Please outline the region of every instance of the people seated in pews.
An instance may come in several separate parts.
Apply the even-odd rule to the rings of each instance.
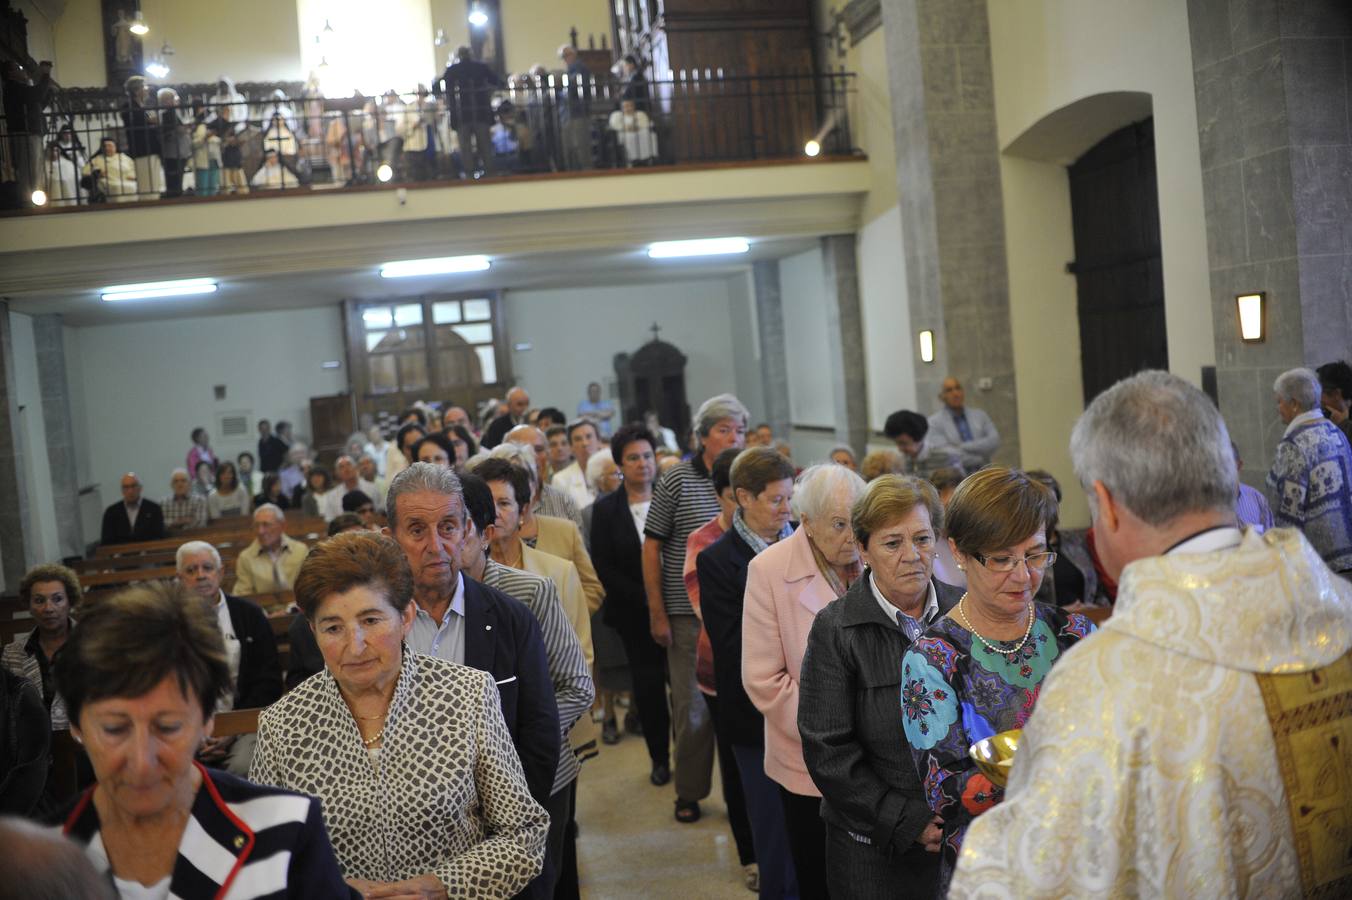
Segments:
[[[164,499],[162,506],[166,531],[173,532],[188,529],[206,527],[208,519],[207,499],[192,492],[188,469],[180,468],[174,470],[171,476],[171,494]]]
[[[265,504],[273,504],[284,510],[291,508],[291,500],[283,490],[280,476],[276,473],[269,473],[263,476],[261,492],[253,497],[253,505],[255,509]]]
[[[379,532],[380,528],[368,524],[361,515],[355,512],[346,512],[328,523],[326,536],[330,537],[351,531],[364,531]]]
[[[30,569],[19,583],[18,592],[20,601],[27,609],[35,625],[34,630],[17,634],[13,641],[4,647],[0,662],[7,671],[27,679],[36,688],[49,715],[53,731],[69,728],[65,703],[55,689],[53,674],[53,659],[56,652],[66,643],[76,624],[72,612],[82,601],[81,588],[77,574],[65,566],[57,564],[43,564]]]
[[[1034,597],[1056,554],[1047,549],[1046,528],[1057,508],[1051,491],[1019,470],[990,466],[968,477],[956,491],[947,511],[946,534],[958,565],[967,573],[967,591],[947,615],[939,618],[914,640],[901,661],[901,720],[917,771],[924,774],[929,807],[943,822],[943,845],[938,896],[945,894],[969,823],[1003,799],[1003,789],[978,770],[968,751],[978,741],[1023,727],[1032,711],[1042,681],[1068,649],[1095,629],[1085,616],[1034,602]],[[910,554],[916,548],[899,543],[893,553]],[[871,561],[877,562],[878,550],[869,552]]]
[[[458,472],[462,471],[468,459],[477,453],[478,447],[474,437],[466,426],[458,424],[445,426],[443,433],[450,442],[455,454],[451,466]]]
[[[254,455],[247,451],[239,453],[236,459],[239,479],[241,484],[251,497],[261,491],[261,485],[262,473],[258,471]]]
[[[275,505],[265,504],[254,511],[253,520],[256,539],[241,551],[235,562],[236,580],[231,593],[244,596],[256,594],[283,592],[291,590],[309,548],[304,542],[294,539],[285,533],[285,513]]]
[[[221,518],[247,516],[252,512],[252,498],[248,490],[239,481],[238,472],[234,463],[224,460],[218,465],[215,485],[207,498],[208,518],[213,521]]]
[[[449,439],[439,432],[428,435],[420,440],[412,448],[417,461],[445,467],[452,467],[452,462],[456,457],[456,449]]]
[[[175,554],[178,580],[191,595],[201,600],[211,612],[222,634],[233,688],[216,700],[216,712],[262,708],[275,702],[282,695],[282,678],[275,639],[266,615],[257,604],[245,598],[226,594],[221,588],[223,569],[221,557],[214,546],[203,541],[190,541],[180,546]],[[196,757],[205,764],[221,768],[242,777],[247,776],[254,751],[255,735],[245,734],[208,739]]]
[[[383,512],[388,481],[385,477],[379,474],[376,457],[364,451],[357,459],[357,469],[360,478],[374,486],[374,492],[371,496],[377,512]]]
[[[319,512],[326,520],[331,520],[346,511],[353,511],[345,509],[345,497],[352,492],[359,491],[369,499],[375,498],[377,491],[375,485],[361,477],[354,457],[343,455],[337,458],[335,465],[336,482],[317,504]]]
[[[306,483],[306,475],[314,463],[308,448],[304,443],[297,442],[286,449],[285,463],[278,472],[281,482],[283,492],[292,498],[292,508],[299,507],[299,498]]]
[[[391,483],[397,474],[417,459],[413,447],[427,435],[426,426],[413,420],[400,425],[394,442],[387,452],[386,465],[386,477]]]
[[[88,753],[97,780],[59,820],[62,832],[86,847],[89,860],[121,897],[268,896],[282,898],[325,898],[354,896],[342,880],[317,799],[255,784],[194,762],[194,755],[211,733],[217,699],[230,691],[230,665],[220,630],[210,610],[170,583],[158,582],[134,587],[91,605],[56,660],[56,688],[67,701],[72,733]]]
[[[1070,452],[1075,471],[1089,497],[1096,545],[1108,577],[1119,584],[1114,615],[1097,635],[1074,650],[1048,676],[1019,743],[1004,802],[977,818],[968,830],[949,897],[1179,897],[1346,896],[1347,822],[1352,816],[1352,794],[1345,788],[1352,654],[1352,585],[1332,573],[1315,546],[1296,529],[1280,527],[1261,533],[1235,526],[1236,475],[1226,426],[1211,398],[1176,375],[1150,370],[1123,380],[1097,396],[1071,431]]]
[[[373,499],[362,490],[352,490],[343,495],[342,506],[343,512],[330,521],[335,521],[344,515],[351,514],[357,515],[364,526],[369,530],[378,530],[377,515]]]
[[[440,896],[453,892],[508,897],[524,889],[541,871],[550,817],[531,795],[506,722],[493,675],[404,647],[420,609],[414,602],[415,582],[401,547],[390,538],[372,534],[344,534],[330,539],[315,548],[296,581],[296,599],[315,633],[326,667],[261,714],[252,780],[305,792],[321,800],[337,860],[350,885],[362,892]],[[421,490],[404,494],[398,510],[411,548],[458,550],[464,511],[458,494],[428,494]],[[397,478],[391,494],[416,484],[423,473],[451,488],[454,474],[419,463]],[[547,681],[552,738],[549,777],[557,761],[558,721]],[[457,558],[444,566],[459,579]],[[522,609],[539,643],[538,624]],[[468,643],[480,643],[478,633],[466,636]]]
[[[305,516],[313,518],[318,517],[333,518],[324,514],[326,498],[335,491],[332,478],[327,467],[320,465],[311,465],[305,473],[304,488],[297,488],[292,505],[301,509]],[[341,494],[339,494],[339,506],[341,505]]]
[[[157,540],[165,537],[165,525],[163,512],[159,505],[143,497],[143,484],[136,474],[130,472],[121,477],[120,486],[123,499],[107,508],[102,517],[100,544],[107,545]]]
[[[194,476],[192,486],[192,492],[205,500],[215,488],[215,464],[206,460],[200,460],[193,470]]]
[[[459,557],[464,529],[465,507],[458,477],[448,469],[416,462],[393,480],[388,498],[389,532],[397,540],[413,570],[416,609],[407,641],[412,652],[427,654],[489,672],[498,683],[504,719],[521,761],[531,796],[544,805],[549,799],[560,747],[558,715],[539,625],[524,604],[463,576]]]

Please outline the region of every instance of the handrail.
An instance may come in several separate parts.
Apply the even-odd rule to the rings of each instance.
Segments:
[[[268,192],[298,192],[361,185],[410,184],[519,174],[801,158],[808,140],[818,140],[823,156],[856,155],[847,114],[856,76],[846,72],[746,75],[723,69],[677,70],[666,79],[625,81],[558,74],[514,77],[502,84],[437,82],[432,92],[387,93],[378,98],[275,95],[262,98],[206,96],[193,92],[163,105],[150,96],[143,105],[111,93],[59,92],[45,113],[45,136],[8,133],[8,123],[0,116],[0,151],[11,164],[33,150],[33,138],[45,139],[40,186],[54,206]],[[20,174],[19,200],[30,197]],[[117,145],[108,152],[101,147],[105,135]]]

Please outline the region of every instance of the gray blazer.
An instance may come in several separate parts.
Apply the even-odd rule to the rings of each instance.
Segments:
[[[1000,436],[990,417],[983,410],[966,407],[964,411],[972,436],[972,441],[963,441],[949,409],[945,407],[928,417],[929,429],[927,440],[931,445],[952,447],[960,453],[963,468],[968,472],[973,472],[990,463],[993,455],[1000,445]]]
[[[933,815],[927,803],[901,726],[901,658],[910,643],[896,621],[886,616],[874,598],[867,577],[860,577],[840,599],[819,612],[811,629],[801,671],[798,721],[806,766],[823,797],[822,814],[827,823],[863,837],[887,855],[918,850],[917,862],[939,865],[937,854],[927,854],[914,844]],[[934,580],[941,617],[961,598],[961,590]]]

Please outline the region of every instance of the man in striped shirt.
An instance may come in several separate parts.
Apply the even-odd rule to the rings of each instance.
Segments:
[[[460,559],[464,575],[512,597],[527,606],[540,623],[550,677],[553,683],[561,730],[559,762],[547,808],[551,822],[546,848],[546,863],[539,880],[546,896],[554,896],[557,880],[565,867],[561,865],[566,829],[573,820],[577,781],[581,763],[568,738],[575,723],[589,712],[596,693],[580,638],[563,610],[555,584],[550,579],[499,564],[489,558],[490,537],[484,532],[495,526],[497,514],[491,488],[477,476],[467,473],[460,475],[466,510],[465,536]],[[576,893],[576,865],[571,867],[572,893]]]
[[[698,801],[709,795],[714,743],[712,720],[696,684],[695,660],[700,624],[687,596],[682,575],[688,536],[720,513],[718,501],[712,485],[711,470],[714,459],[725,449],[744,446],[749,413],[734,395],[724,394],[706,400],[696,412],[695,425],[700,447],[694,457],[671,468],[656,485],[644,529],[643,572],[653,639],[667,650],[675,732],[676,820],[687,824],[700,818]]]

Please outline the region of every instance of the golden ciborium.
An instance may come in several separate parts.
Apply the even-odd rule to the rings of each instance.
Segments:
[[[994,785],[1002,788],[1006,786],[1021,736],[1021,729],[1007,730],[972,744],[969,749],[969,754],[981,772]]]

